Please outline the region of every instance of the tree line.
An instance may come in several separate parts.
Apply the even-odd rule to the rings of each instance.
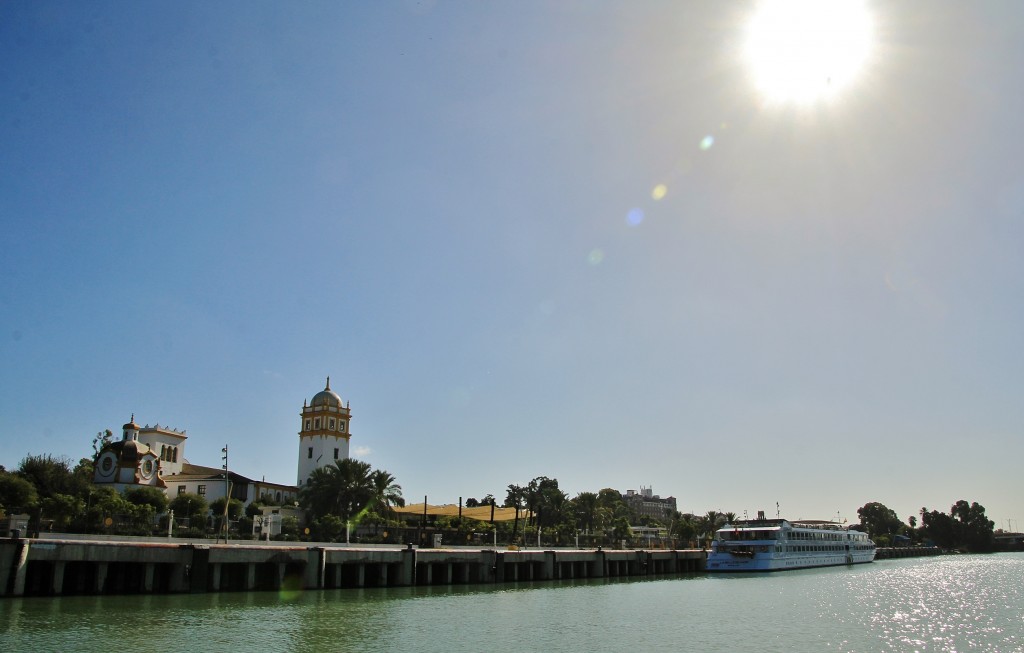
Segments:
[[[73,465],[69,459],[50,455],[28,455],[13,472],[0,467],[0,511],[30,514],[30,531],[45,527],[60,531],[147,535],[168,530],[168,514],[174,514],[174,533],[198,538],[220,530],[219,517],[225,513],[224,498],[208,503],[204,497],[186,493],[170,499],[158,488],[138,487],[120,493],[110,487],[93,485],[93,458],[83,458]],[[527,482],[508,484],[500,506],[523,509],[511,523],[439,516],[431,526],[467,538],[482,534],[506,543],[533,543],[540,532],[547,543],[600,545],[632,541],[631,525],[660,528],[673,541],[668,544],[681,547],[708,546],[719,528],[738,519],[736,513],[712,510],[700,515],[676,512],[663,519],[638,514],[617,490],[610,488],[568,496],[556,479],[541,475]],[[406,527],[392,508],[404,505],[401,487],[393,475],[356,459],[343,459],[315,471],[299,493],[300,507],[306,511],[308,531],[299,532],[297,520],[285,518],[281,538],[337,541],[345,538],[349,528],[359,528],[366,539]],[[994,525],[980,504],[959,500],[946,513],[925,508],[904,523],[895,512],[879,502],[869,502],[857,510],[860,523],[852,527],[867,532],[878,545],[923,544],[974,552],[992,551],[994,547]],[[237,537],[249,536],[261,506],[274,504],[270,497],[261,497],[245,508],[236,498],[228,501],[227,512]],[[493,493],[480,498],[469,497],[465,507],[499,505]]]
[[[920,520],[915,516],[909,516],[905,524],[893,510],[878,502],[869,502],[857,510],[860,520],[859,529],[868,533],[879,546],[900,545],[932,545],[945,549],[972,552],[989,552],[995,549],[995,523],[986,516],[984,507],[976,502],[969,502],[961,499],[955,502],[947,513],[922,507],[919,512]]]

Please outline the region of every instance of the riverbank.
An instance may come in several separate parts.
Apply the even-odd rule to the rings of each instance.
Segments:
[[[294,589],[319,589],[432,585],[450,585],[618,577],[635,577],[704,571],[706,556],[701,550],[612,550],[594,549],[510,550],[454,548],[419,549],[412,547],[357,547],[333,544],[314,545],[279,543],[202,543],[14,539],[0,541],[0,596],[55,596],[79,594],[137,594],[194,593]]]

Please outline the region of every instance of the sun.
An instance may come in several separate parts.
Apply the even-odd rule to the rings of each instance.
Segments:
[[[874,41],[874,31],[870,12],[863,0],[760,0],[748,23],[744,51],[757,91],[768,101],[789,104],[808,104],[833,98],[859,76],[867,63]]]

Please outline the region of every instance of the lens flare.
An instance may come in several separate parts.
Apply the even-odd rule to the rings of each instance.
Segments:
[[[708,150],[713,146],[715,141],[714,136],[709,134],[702,139],[700,143],[700,149],[704,151]]]
[[[653,189],[651,193],[652,198],[656,201],[663,199],[667,193],[667,187],[663,184],[657,184]]]
[[[643,221],[644,217],[644,212],[639,208],[633,208],[627,215],[627,223],[631,226],[637,226]]]

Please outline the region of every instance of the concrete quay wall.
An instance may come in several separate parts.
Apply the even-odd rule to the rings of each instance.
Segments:
[[[705,570],[706,554],[699,550],[613,550],[591,549],[518,550],[447,548],[430,549],[400,548],[360,548],[343,545],[273,545],[245,543],[218,544],[13,539],[0,541],[0,596],[50,596],[72,594],[115,594],[322,589],[424,585],[445,585],[562,580],[614,577],[636,577],[697,572]]]

